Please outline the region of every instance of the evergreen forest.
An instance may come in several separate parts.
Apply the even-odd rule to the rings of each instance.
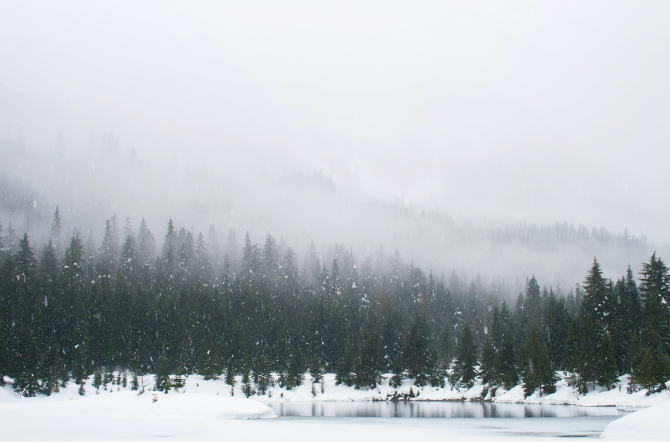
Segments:
[[[122,229],[115,216],[107,221],[100,244],[76,231],[63,234],[58,208],[51,224],[51,240],[46,244],[32,244],[28,234],[18,235],[12,225],[0,229],[0,383],[8,376],[23,396],[48,395],[69,382],[81,383],[92,374],[98,383],[114,370],[128,370],[136,375],[155,374],[157,388],[170,388],[171,376],[198,373],[209,379],[242,375],[253,392],[263,393],[273,381],[289,389],[301,384],[307,371],[317,379],[325,373],[335,373],[337,382],[360,389],[375,388],[384,373],[392,373],[391,384],[398,386],[403,379],[415,379],[415,385],[470,387],[480,378],[486,391],[523,385],[526,395],[552,393],[561,371],[582,394],[597,386],[611,388],[622,374],[631,374],[631,390],[659,391],[670,377],[670,274],[664,262],[655,253],[638,269],[630,269],[617,280],[606,279],[596,258],[581,283],[566,293],[558,287],[545,287],[530,274],[524,292],[514,299],[497,285],[485,286],[478,278],[466,280],[455,272],[440,276],[403,261],[399,254],[368,256],[360,260],[342,245],[335,245],[335,260],[323,263],[313,243],[300,259],[291,247],[269,234],[258,244],[247,234],[238,241],[235,231],[229,232],[225,248],[219,246],[214,228],[206,235],[177,227],[170,221],[160,245],[143,220],[136,232],[128,221]]]

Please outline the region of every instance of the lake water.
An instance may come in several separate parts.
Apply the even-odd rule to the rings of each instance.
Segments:
[[[562,441],[566,438],[598,438],[609,422],[627,414],[612,407],[581,407],[570,405],[547,405],[501,404],[485,402],[275,402],[266,404],[274,409],[279,418],[275,421],[278,427],[284,425],[298,429],[313,428],[307,432],[312,435],[311,439],[327,440],[354,437],[358,439],[393,440],[414,439],[437,440],[461,439]]]
[[[620,417],[626,413],[611,407],[582,407],[571,405],[547,405],[505,404],[486,402],[425,402],[416,401],[412,402],[275,402],[267,403],[279,417],[343,417],[416,418],[549,418],[604,417]]]

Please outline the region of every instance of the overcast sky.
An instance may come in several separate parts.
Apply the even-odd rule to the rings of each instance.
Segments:
[[[667,220],[670,216],[670,2],[559,1],[553,2],[283,2],[0,1],[0,86],[41,100],[83,126],[113,129],[126,146],[134,145],[144,159],[173,154],[212,166],[253,161],[284,167],[295,165],[323,170],[344,191],[359,189],[374,198],[399,199],[420,207],[439,207],[459,220],[552,222],[566,221],[648,235],[652,240],[670,242]]]

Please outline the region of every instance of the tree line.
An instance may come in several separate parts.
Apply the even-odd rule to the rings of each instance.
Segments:
[[[341,245],[335,245],[333,262],[323,262],[312,243],[300,263],[293,249],[269,234],[257,245],[247,232],[239,248],[234,231],[228,235],[226,254],[220,252],[213,228],[207,238],[169,222],[161,249],[143,219],[136,233],[128,221],[122,233],[115,216],[107,221],[101,243],[95,244],[91,233],[85,242],[76,231],[61,245],[61,218],[57,208],[51,227],[51,241],[34,250],[27,233],[18,240],[13,230],[0,237],[0,382],[12,377],[15,389],[24,395],[50,394],[69,382],[78,383],[83,394],[84,380],[94,373],[98,384],[115,370],[129,370],[136,375],[155,373],[158,388],[170,388],[170,375],[198,373],[209,379],[225,374],[227,382],[235,383],[235,374],[242,374],[245,394],[262,393],[275,381],[289,389],[301,384],[307,371],[317,380],[326,372],[335,372],[337,382],[358,388],[375,388],[384,373],[392,373],[391,384],[397,387],[407,377],[422,385],[467,387],[482,379],[486,393],[522,384],[526,394],[554,392],[559,370],[566,373],[570,383],[583,394],[596,385],[611,388],[622,374],[631,374],[630,389],[661,390],[670,376],[670,275],[664,262],[654,254],[637,277],[630,268],[617,282],[604,277],[596,259],[582,284],[565,294],[558,288],[542,288],[533,276],[515,301],[510,302],[502,284],[485,287],[478,278],[468,282],[456,273],[438,276],[402,261],[398,253],[358,259]]]

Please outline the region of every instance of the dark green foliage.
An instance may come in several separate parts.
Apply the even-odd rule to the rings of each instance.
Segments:
[[[644,267],[639,292],[632,271],[616,282],[605,279],[596,260],[583,284],[564,298],[559,289],[542,288],[533,276],[511,310],[503,300],[511,298],[502,285],[489,288],[478,279],[466,281],[453,272],[448,280],[401,261],[398,253],[357,258],[341,244],[335,245],[321,258],[312,246],[300,263],[292,249],[268,234],[260,245],[246,234],[243,248],[238,248],[233,231],[221,258],[218,243],[206,244],[203,234],[177,227],[170,221],[159,257],[154,238],[143,220],[136,236],[128,222],[121,236],[115,217],[106,222],[99,248],[90,234],[85,246],[76,233],[61,248],[59,226],[54,227],[51,242],[39,247],[37,259],[25,234],[20,241],[13,237],[11,253],[5,243],[0,264],[0,384],[3,375],[14,379],[14,385],[23,395],[51,394],[73,379],[83,394],[85,381],[94,372],[94,388],[128,385],[127,372],[132,373],[131,389],[140,390],[139,375],[155,373],[157,390],[178,389],[185,373],[198,373],[213,380],[225,370],[227,382],[234,387],[236,373],[247,374],[242,390],[263,394],[279,374],[279,384],[290,390],[301,384],[307,369],[317,384],[325,372],[335,372],[338,382],[358,388],[376,388],[383,373],[393,373],[389,383],[397,389],[405,378],[414,380],[416,386],[442,386],[448,369],[452,364],[451,385],[469,387],[475,383],[478,359],[481,363],[479,375],[488,387],[514,388],[522,371],[524,382],[546,393],[551,390],[553,369],[574,371],[573,384],[583,392],[597,384],[609,388],[620,374],[631,373],[633,382],[651,391],[661,388],[670,376],[667,357],[670,349],[669,276],[664,263],[654,255]],[[111,371],[124,371],[112,379]]]
[[[96,388],[96,394],[98,393],[103,381],[102,374],[101,370],[96,370],[95,375],[94,373],[93,387]]]
[[[665,351],[658,332],[649,325],[642,332],[640,343],[636,347],[636,353],[633,359],[634,368],[631,375],[633,383],[647,389],[648,393],[661,390],[665,388],[665,384],[670,378],[670,359]]]
[[[429,328],[424,314],[419,314],[416,318],[409,332],[406,343],[406,348],[404,352],[405,363],[407,367],[407,376],[415,379],[415,385],[420,386],[425,386],[428,382],[437,362],[436,357],[432,352],[431,345],[429,339]]]
[[[526,343],[523,349],[523,358],[524,362],[521,377],[524,389],[524,393],[526,397],[532,394],[538,389],[540,390],[540,395],[554,393],[556,388],[557,377],[554,370],[544,341],[541,335],[541,329],[538,322],[533,322],[528,332]]]
[[[323,378],[324,372],[320,362],[317,357],[313,357],[311,364],[310,362],[309,372],[313,383],[319,383]]]
[[[564,357],[565,343],[567,339],[569,326],[571,321],[564,300],[555,296],[553,290],[549,289],[548,297],[544,301],[544,319],[543,324],[546,331],[546,346],[553,366],[556,370],[562,368]]]
[[[476,367],[478,360],[478,353],[472,332],[469,325],[465,324],[461,332],[458,342],[457,358],[454,364],[453,371],[450,382],[453,386],[470,388],[474,384],[476,375]]]
[[[483,384],[495,384],[499,376],[496,370],[497,368],[495,362],[496,355],[494,346],[493,345],[491,337],[488,337],[482,349],[480,361],[480,369],[479,374]]]
[[[598,262],[594,259],[593,264],[584,284],[584,296],[581,303],[581,308],[570,329],[566,346],[565,367],[575,374],[570,383],[582,393],[587,393],[589,386],[595,386],[601,372],[604,379],[612,376],[607,372],[611,367],[610,363],[614,355],[602,341],[603,337],[608,336],[608,319],[614,315],[611,309],[613,304],[608,301],[613,295],[604,278]],[[607,362],[607,366],[601,367],[599,363]],[[610,351],[609,355],[604,354],[603,349]]]
[[[225,381],[231,388],[231,396],[234,396],[234,391],[236,383],[235,376],[235,372],[231,365],[227,365],[229,366],[226,369],[225,377]]]
[[[358,352],[356,347],[353,341],[347,340],[344,345],[344,349],[341,357],[337,363],[335,372],[336,378],[336,385],[344,384],[348,386],[354,385],[355,379],[355,359]]]
[[[364,388],[376,388],[381,381],[381,371],[383,367],[383,351],[381,338],[379,329],[374,319],[369,317],[362,332],[362,341],[360,347],[358,359],[355,369],[354,384],[357,389]]]
[[[503,302],[499,314],[499,329],[492,329],[493,336],[498,342],[499,348],[496,347],[495,369],[494,373],[499,376],[497,384],[502,386],[508,390],[514,387],[518,382],[518,372],[516,362],[514,323],[505,302]]]
[[[613,326],[611,332],[613,344],[613,350],[617,364],[618,373],[630,373],[632,368],[632,360],[630,351],[633,346],[633,342],[640,333],[641,309],[639,292],[631,268],[628,267],[626,276],[615,283],[613,296],[616,303],[615,315],[613,319]]]
[[[641,386],[650,392],[665,389],[665,384],[670,378],[670,360],[668,356],[668,351],[670,344],[670,310],[668,302],[670,302],[670,276],[668,269],[660,258],[653,254],[649,262],[643,265],[640,292],[642,307],[639,313],[641,319],[642,329],[638,337],[634,324],[628,325],[632,329],[630,336],[632,355],[629,359],[632,366],[632,384]],[[628,296],[634,299],[635,293],[631,288],[628,292],[634,292]],[[624,324],[631,320],[624,318]]]
[[[243,393],[247,398],[254,394],[254,390],[252,384],[250,373],[249,369],[244,369],[242,373],[242,389]]]
[[[218,376],[222,373],[223,369],[223,365],[219,353],[212,353],[212,351],[208,349],[205,355],[201,356],[200,361],[200,368],[199,373],[203,376],[205,380],[218,379]]]
[[[600,344],[598,350],[598,357],[597,364],[598,368],[597,381],[598,385],[609,389],[618,381],[616,360],[615,359],[614,351],[609,333],[603,332],[600,338]]]

